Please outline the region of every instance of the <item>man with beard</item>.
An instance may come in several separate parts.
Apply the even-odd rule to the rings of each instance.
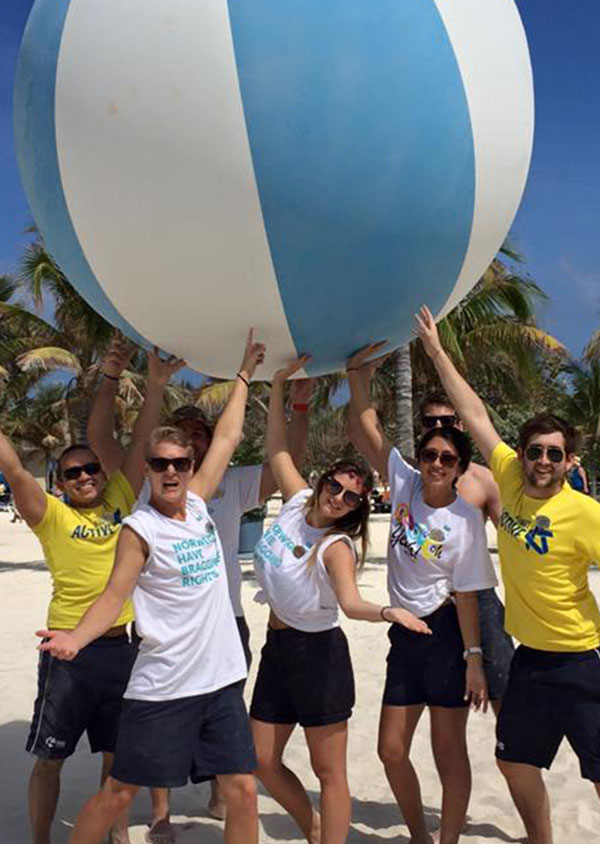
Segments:
[[[564,736],[579,758],[582,777],[593,782],[600,798],[600,612],[588,584],[589,563],[600,558],[600,504],[573,489],[565,481],[574,461],[577,440],[572,425],[551,413],[528,420],[521,429],[516,452],[503,442],[492,424],[482,401],[457,371],[441,345],[431,312],[424,306],[416,320],[417,332],[457,412],[489,465],[499,486],[502,507],[498,535],[499,554],[506,595],[506,629],[522,643],[515,653],[497,724],[496,757],[532,844],[553,844],[549,800],[540,769],[550,767]]]

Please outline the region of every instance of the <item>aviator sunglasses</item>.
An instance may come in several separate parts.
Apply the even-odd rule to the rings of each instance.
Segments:
[[[539,460],[544,452],[545,452],[549,461],[555,464],[561,463],[565,457],[565,452],[559,446],[554,446],[544,447],[540,445],[530,445],[525,451],[525,455],[529,461],[533,462]]]
[[[72,466],[67,468],[62,471],[63,478],[70,481],[78,479],[82,473],[86,473],[89,477],[95,475],[101,472],[101,465],[97,462],[90,462],[82,465]]]
[[[437,427],[438,422],[443,427],[454,427],[458,421],[458,416],[455,414],[434,415],[428,414],[421,417],[421,421],[422,427],[428,429]]]
[[[363,496],[350,490],[345,489],[342,484],[333,478],[330,477],[326,479],[325,484],[327,491],[332,495],[337,497],[343,490],[344,492],[342,499],[345,505],[352,509],[356,509],[363,501]]]
[[[153,472],[160,473],[167,471],[168,467],[172,465],[176,472],[188,472],[192,467],[192,459],[189,457],[167,458],[161,457],[151,457],[146,461]]]
[[[446,468],[452,468],[456,466],[459,458],[455,455],[448,451],[443,451],[441,452],[433,448],[426,448],[419,454],[419,460],[421,460],[427,464],[434,464],[438,459],[442,466]]]

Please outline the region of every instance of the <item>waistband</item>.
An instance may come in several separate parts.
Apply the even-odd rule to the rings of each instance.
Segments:
[[[583,651],[549,651],[531,648],[524,645],[519,645],[515,654],[521,658],[542,665],[555,665],[561,663],[584,661],[590,659],[595,659],[600,661],[600,647]]]

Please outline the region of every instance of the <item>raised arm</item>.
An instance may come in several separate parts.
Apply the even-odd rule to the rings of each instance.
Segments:
[[[383,344],[375,343],[366,347],[348,359],[346,366],[350,391],[349,426],[349,435],[351,440],[362,453],[371,465],[382,475],[387,475],[387,466],[392,445],[385,435],[376,411],[371,404],[369,394],[370,370],[366,360],[373,356]]]
[[[114,336],[102,363],[100,382],[96,391],[92,405],[87,427],[87,435],[90,446],[99,459],[107,475],[110,476],[120,469],[125,457],[125,450],[119,443],[114,435],[115,402],[117,396],[120,376],[130,361],[134,348],[117,332]]]
[[[145,541],[134,531],[125,524],[119,534],[113,570],[105,590],[88,609],[77,625],[72,631],[56,630],[39,630],[35,634],[47,640],[39,646],[39,650],[49,650],[52,655],[61,659],[72,660],[80,650],[110,629],[118,618],[124,603],[130,596],[147,559],[148,551]]]
[[[264,359],[265,348],[263,344],[253,342],[253,330],[249,331],[243,359],[230,398],[222,413],[214,431],[211,443],[199,469],[195,474],[190,484],[189,489],[207,501],[213,497],[228,466],[234,451],[240,441],[242,434],[249,383],[257,367]]]
[[[0,431],[0,469],[3,473],[11,488],[16,508],[30,527],[37,525],[42,521],[46,512],[47,504],[46,494],[31,473],[24,468],[19,457],[10,441]]]
[[[292,414],[288,428],[289,444],[289,451],[295,466],[300,470],[305,458],[308,433],[308,410],[314,386],[315,379],[311,378],[293,380],[291,387],[291,396]],[[265,462],[263,469],[260,487],[260,498],[261,504],[279,488],[269,462]]]
[[[125,454],[122,466],[122,470],[132,487],[134,494],[138,494],[141,489],[144,479],[144,449],[152,430],[158,425],[163,397],[166,385],[173,374],[185,366],[185,362],[170,355],[164,362],[160,357],[159,350],[155,347],[153,351],[148,352],[148,377],[144,402],[133,428],[131,444]]]
[[[379,456],[373,451],[370,440],[363,432],[362,426],[356,408],[356,403],[351,400],[348,407],[347,435],[350,441],[359,452],[366,458],[370,465],[375,466]],[[364,390],[367,396],[370,396],[370,387],[371,381],[375,372],[382,363],[388,358],[391,352],[373,360],[368,361],[357,369],[357,376],[363,380]],[[375,419],[379,426],[379,421],[373,408]]]
[[[284,390],[286,380],[305,365],[309,357],[305,355],[292,361],[287,367],[277,371],[273,378],[269,407],[266,444],[268,462],[278,488],[280,489],[284,500],[288,500],[299,491],[309,486],[301,474],[292,454],[286,424],[284,401]]]
[[[442,347],[435,322],[429,309],[424,305],[416,317],[416,331],[422,342],[426,352],[431,359],[437,371],[443,386],[451,400],[456,411],[475,441],[485,460],[489,463],[492,452],[501,439],[493,426],[483,402],[458,371]]]

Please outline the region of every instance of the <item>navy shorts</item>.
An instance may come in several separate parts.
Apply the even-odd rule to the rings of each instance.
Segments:
[[[268,723],[299,724],[304,727],[322,726],[345,721],[351,716],[355,700],[354,678],[347,640],[342,630],[338,627],[329,630],[317,632],[304,632],[292,628],[280,629],[268,629],[266,642],[263,648],[250,710],[251,718]]]
[[[210,693],[166,701],[124,700],[119,732],[111,776],[121,782],[146,787],[182,787],[190,780],[197,783],[219,775],[250,773],[256,768],[256,760],[248,716],[242,694],[242,684],[238,682]]]
[[[503,697],[508,681],[510,666],[515,649],[512,639],[504,630],[504,606],[498,597],[495,588],[477,591],[481,644],[483,655],[483,666],[488,687],[488,692],[490,700],[499,700]]]
[[[388,633],[391,645],[387,658],[387,672],[382,705],[395,706],[425,705],[452,708],[463,707],[469,705],[464,699],[466,666],[463,657],[464,647],[455,605],[449,602],[423,619],[432,631],[432,635],[420,634],[394,623]]]
[[[496,756],[505,761],[527,764],[540,768],[550,768],[562,740],[565,736],[578,757],[582,777],[600,784],[600,649],[577,653],[547,652],[520,646],[516,651],[512,662],[508,685],[498,718]]]
[[[115,637],[101,637],[80,651],[74,660],[66,661],[55,658],[46,651],[41,652],[38,665],[38,693],[26,749],[40,758],[49,759],[63,759],[73,754],[81,735],[87,731],[91,752],[113,752],[115,748],[123,695],[126,689],[135,656],[135,650],[126,635]]]

